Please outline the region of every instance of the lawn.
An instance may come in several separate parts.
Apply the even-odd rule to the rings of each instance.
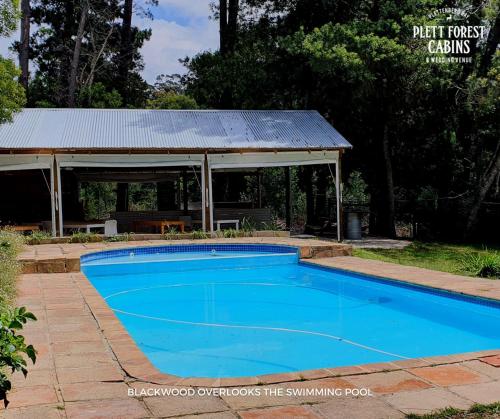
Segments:
[[[486,248],[481,245],[477,245],[413,242],[412,244],[403,249],[354,249],[354,256],[371,259],[425,268],[433,270],[448,272],[461,275],[472,276],[488,276],[493,279],[500,279],[500,250],[499,246]],[[486,275],[478,275],[478,270],[477,265],[487,265],[489,268]]]

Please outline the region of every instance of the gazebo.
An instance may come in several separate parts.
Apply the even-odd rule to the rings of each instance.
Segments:
[[[13,122],[0,125],[0,172],[23,171],[42,169],[43,182],[50,194],[52,236],[63,236],[64,216],[61,170],[77,170],[82,167],[98,170],[131,171],[139,168],[190,169],[200,174],[201,204],[201,221],[204,231],[214,232],[214,215],[212,174],[219,171],[248,170],[270,167],[284,167],[327,164],[334,165],[337,215],[337,237],[341,240],[341,191],[340,166],[343,151],[352,146],[317,111],[166,110],[89,109],[25,109],[14,116]]]

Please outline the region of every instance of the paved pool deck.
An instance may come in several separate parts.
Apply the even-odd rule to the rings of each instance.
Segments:
[[[19,280],[18,304],[28,306],[37,316],[39,321],[28,324],[24,333],[28,342],[33,343],[38,351],[38,360],[25,379],[19,374],[13,377],[14,390],[8,395],[11,402],[7,410],[0,410],[0,417],[7,418],[146,418],[174,417],[207,419],[212,418],[375,418],[402,418],[408,413],[424,413],[449,406],[466,409],[473,404],[500,401],[500,349],[481,352],[339,368],[333,368],[239,379],[184,379],[159,373],[136,346],[114,314],[81,272],[44,273],[36,272],[22,275]],[[385,277],[487,298],[500,299],[500,281],[469,278],[428,270],[350,257],[307,258],[307,262]],[[24,260],[48,262],[51,257],[60,258],[102,249],[105,244],[98,243],[87,245],[53,245],[29,247],[23,255]],[[154,395],[154,391],[171,388],[213,391],[222,388],[227,394],[209,394],[184,397]],[[312,389],[336,389],[340,395],[336,396],[307,393]],[[372,396],[354,397],[345,393],[369,388]],[[112,244],[118,247],[131,245],[126,243]],[[230,394],[234,389],[241,394]],[[242,387],[248,394],[242,396]]]

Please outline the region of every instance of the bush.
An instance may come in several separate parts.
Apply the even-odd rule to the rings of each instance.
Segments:
[[[26,242],[29,244],[33,245],[40,244],[44,241],[46,240],[50,240],[53,236],[51,234],[43,231],[33,231],[31,234],[26,237]]]
[[[101,237],[97,234],[93,233],[75,232],[77,233],[73,233],[70,239],[70,243],[85,243],[96,242],[101,241]]]
[[[17,256],[21,251],[25,242],[24,237],[10,230],[0,230],[0,398],[7,407],[8,402],[6,396],[11,389],[11,384],[8,373],[22,372],[26,377],[27,371],[27,363],[24,357],[25,354],[34,363],[36,359],[36,352],[32,345],[27,345],[22,335],[17,334],[17,331],[22,329],[24,324],[29,320],[36,320],[35,316],[23,307],[12,309],[11,307],[14,300],[16,287],[16,279],[20,271],[20,265],[17,260]]]
[[[104,241],[109,242],[124,242],[131,241],[132,237],[134,233],[124,233],[109,237]]]
[[[500,253],[493,251],[489,251],[486,248],[484,253],[476,252],[470,252],[464,255],[461,261],[463,268],[475,276],[486,278],[500,278]]]
[[[20,271],[21,266],[17,261],[17,256],[22,249],[24,244],[24,237],[10,230],[0,230],[0,309],[11,304],[15,296],[15,292],[16,288],[15,283],[16,278]]]
[[[208,239],[209,237],[208,233],[207,233],[202,230],[193,230],[192,235],[192,239]]]
[[[28,373],[27,366],[27,362],[24,357],[25,354],[34,364],[36,361],[36,352],[33,346],[26,344],[24,336],[17,334],[17,331],[22,329],[24,324],[31,320],[35,321],[36,317],[24,307],[12,309],[3,309],[0,313],[0,400],[3,400],[6,408],[8,404],[7,393],[12,387],[7,371],[11,373],[20,372],[26,377]]]

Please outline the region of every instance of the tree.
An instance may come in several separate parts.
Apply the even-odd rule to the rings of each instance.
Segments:
[[[132,107],[144,107],[148,92],[148,86],[139,74],[142,67],[142,58],[138,50],[151,36],[151,30],[138,30],[124,15],[129,15],[129,5],[117,0],[86,0],[81,2],[56,0],[32,0],[31,16],[38,29],[31,38],[31,52],[36,68],[30,87],[30,104],[35,106],[39,103],[61,107],[68,106],[85,106],[77,100],[83,97],[88,98],[88,94],[81,95],[80,91],[89,91],[95,83],[101,83],[110,94],[114,88],[122,98],[127,96],[126,105]],[[140,8],[132,9],[132,13],[148,13]],[[125,80],[122,76],[124,64],[127,69]],[[154,5],[155,0],[146,3]]]
[[[20,111],[25,103],[25,94],[24,90],[16,80],[20,73],[12,60],[4,58],[0,55],[0,124],[11,121],[14,113]],[[11,0],[0,0],[0,36],[8,36],[15,30],[17,21],[19,17],[17,10],[18,2]]]
[[[0,37],[8,36],[15,30],[17,26],[18,14],[18,8],[19,4],[18,0],[0,0]]]
[[[26,92],[28,91],[29,75],[29,65],[30,31],[31,9],[29,0],[21,0],[21,28],[19,50],[19,64],[21,71],[20,82]]]
[[[194,99],[190,97],[185,95],[167,91],[157,92],[154,94],[152,99],[148,100],[147,108],[152,109],[171,109],[175,110],[190,109],[197,109],[198,105]]]

